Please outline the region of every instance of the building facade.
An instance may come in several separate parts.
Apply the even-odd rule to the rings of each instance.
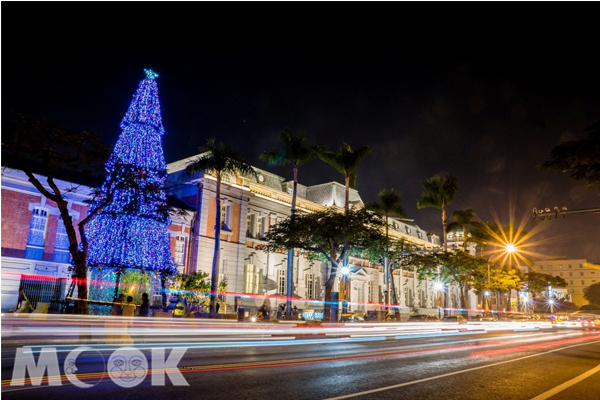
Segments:
[[[258,177],[224,176],[221,190],[221,258],[219,262],[219,278],[227,280],[227,294],[223,297],[225,308],[219,312],[233,312],[239,298],[247,309],[256,309],[267,299],[273,309],[286,300],[288,252],[269,252],[264,250],[264,238],[270,227],[290,215],[293,182],[256,167]],[[20,281],[41,276],[57,284],[64,295],[71,277],[68,249],[56,206],[37,191],[22,172],[4,168],[2,175],[2,311],[15,307]],[[211,273],[214,248],[214,228],[216,212],[216,179],[208,174],[186,175],[185,168],[192,158],[168,164],[167,192],[172,204],[187,211],[184,215],[173,216],[169,227],[172,254],[179,273],[199,271]],[[310,260],[305,253],[295,251],[293,266],[293,304],[304,310],[323,310],[324,285],[328,272],[329,264]],[[360,312],[382,309],[384,300],[384,274],[382,266],[350,257],[350,310]],[[415,308],[425,312],[438,312],[432,280],[420,280],[409,270],[397,269],[391,274],[402,314],[411,315]],[[311,212],[334,206],[343,212],[346,188],[335,181],[313,186],[298,185],[297,209]],[[440,238],[423,230],[411,218],[391,218],[390,235],[398,239],[402,238],[424,250],[441,249]],[[60,181],[66,192],[75,225],[86,215],[90,188]],[[455,288],[448,288],[448,307],[458,307],[459,297]],[[360,207],[362,203],[358,191],[351,189],[350,204]],[[477,298],[471,293],[469,308],[477,308]]]
[[[583,297],[584,289],[593,284],[600,282],[600,265],[590,263],[585,259],[568,259],[565,257],[557,257],[535,262],[531,270],[535,272],[558,276],[564,279],[568,285],[566,289],[561,289],[570,295],[570,301],[579,306],[585,305],[590,303]]]

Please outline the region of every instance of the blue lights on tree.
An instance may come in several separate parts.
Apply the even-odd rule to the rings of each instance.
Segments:
[[[92,284],[90,290],[90,299],[111,302],[117,291],[119,275],[131,269],[171,275],[176,272],[170,249],[170,236],[168,230],[170,222],[164,186],[167,174],[161,139],[164,134],[156,78],[158,74],[146,69],[146,79],[142,80],[120,125],[122,132],[106,165],[107,176],[100,193],[91,205],[90,212],[101,205],[106,199],[110,199],[109,204],[87,225],[86,234],[89,244],[87,263],[92,269]]]

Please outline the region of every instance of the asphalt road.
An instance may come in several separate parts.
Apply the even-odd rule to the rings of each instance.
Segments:
[[[160,344],[168,348],[166,355],[175,347],[186,353],[176,363],[187,386],[176,386],[164,373],[160,373],[154,360],[162,358],[147,344],[134,345],[147,357],[148,364],[132,388],[122,387],[124,382],[105,373],[115,353],[123,347],[93,345],[76,359],[80,381],[92,387],[85,389],[75,386],[63,375],[59,386],[40,385],[10,386],[17,346],[2,344],[2,399],[80,399],[88,397],[95,399],[280,399],[291,400],[353,398],[362,399],[511,399],[584,399],[600,399],[600,328],[553,329],[488,332],[452,332],[424,337],[351,337],[320,340],[316,337],[288,340],[284,342],[254,341],[246,343],[196,343]],[[62,366],[67,354],[74,346],[61,345],[58,360]],[[164,386],[158,386],[157,375],[166,377]],[[34,354],[40,348],[33,347]]]

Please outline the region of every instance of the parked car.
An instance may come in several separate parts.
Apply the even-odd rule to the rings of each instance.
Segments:
[[[440,322],[440,320],[438,316],[434,314],[418,314],[410,316],[407,322]]]
[[[442,318],[442,322],[452,322],[460,324],[464,324],[468,323],[468,321],[465,317],[458,315],[456,316],[445,316]]]

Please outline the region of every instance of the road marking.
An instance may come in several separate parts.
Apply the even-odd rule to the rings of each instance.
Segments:
[[[584,373],[558,386],[531,399],[532,400],[543,400],[547,399],[564,390],[572,386],[594,374],[600,370],[600,363],[599,365]]]
[[[439,375],[431,377],[403,383],[356,393],[325,399],[328,400],[334,400],[350,398],[384,391],[398,388],[424,382],[443,378],[464,373],[513,362],[548,354],[570,348],[596,343],[600,343],[600,340],[568,346],[561,348],[541,353],[521,357],[514,359],[481,366]]]

